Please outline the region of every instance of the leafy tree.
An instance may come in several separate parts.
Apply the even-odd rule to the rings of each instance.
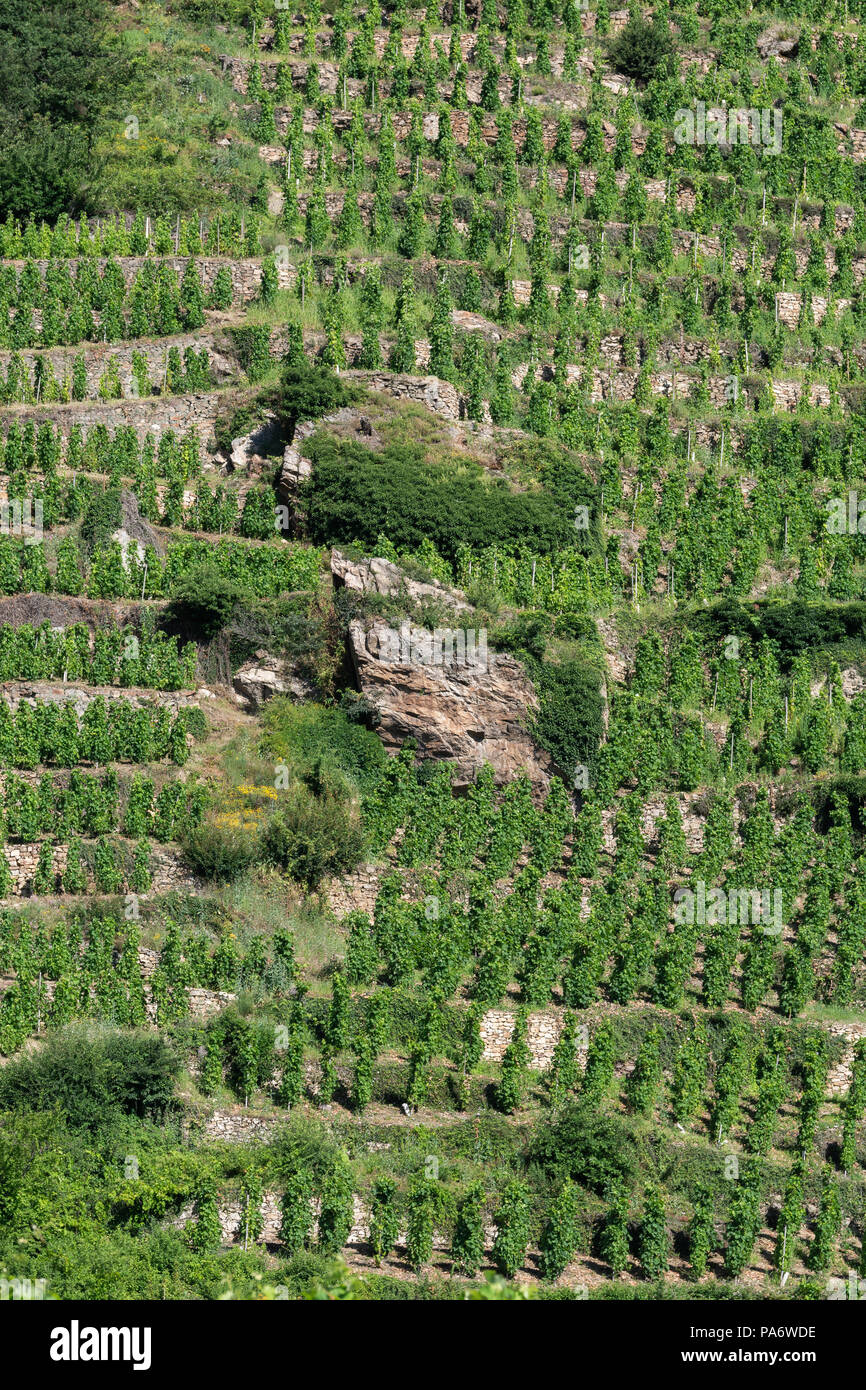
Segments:
[[[101,173],[97,139],[113,123],[118,123],[135,76],[135,66],[112,30],[112,7],[103,0],[72,0],[60,10],[35,8],[24,14],[9,0],[0,6],[0,51],[3,55],[4,82],[0,102],[0,215],[29,213],[52,220],[68,212],[90,211],[97,201]],[[39,80],[34,82],[34,58],[38,62]]]
[[[194,1217],[190,1238],[193,1249],[202,1254],[218,1248],[222,1242],[222,1232],[215,1184],[212,1178],[202,1178],[198,1183],[193,1203]]]
[[[377,1179],[373,1187],[369,1221],[370,1239],[377,1267],[381,1264],[382,1258],[388,1255],[396,1245],[399,1229],[398,1189],[395,1181],[390,1178]]]
[[[757,1167],[742,1167],[730,1208],[730,1215],[726,1229],[725,1265],[728,1271],[735,1278],[741,1274],[750,1260],[761,1222],[760,1200],[761,1196],[759,1172]]]
[[[477,1273],[484,1260],[484,1215],[485,1195],[482,1185],[476,1184],[467,1191],[458,1204],[450,1255],[456,1268],[470,1277]]]
[[[660,1042],[662,1036],[657,1028],[653,1027],[648,1030],[644,1040],[639,1047],[634,1067],[626,1080],[625,1095],[629,1105],[634,1113],[647,1114],[652,1110],[656,1100],[661,1074]]]
[[[566,1181],[551,1205],[547,1219],[540,1238],[540,1271],[544,1279],[553,1281],[561,1275],[573,1257],[577,1247],[579,1235],[577,1216],[577,1195],[570,1181]]]
[[[833,1261],[835,1244],[841,1224],[841,1210],[837,1184],[832,1171],[825,1170],[822,1181],[820,1204],[815,1224],[815,1235],[807,1256],[809,1267],[816,1272],[824,1272],[830,1268]]]
[[[524,1262],[530,1233],[530,1207],[528,1190],[522,1181],[514,1180],[505,1187],[494,1215],[496,1233],[492,1250],[492,1257],[497,1267],[506,1278],[512,1279]]]
[[[340,1158],[335,1163],[322,1188],[318,1233],[318,1248],[324,1255],[334,1255],[345,1245],[351,1230],[354,1218],[354,1210],[351,1169],[346,1158]]]

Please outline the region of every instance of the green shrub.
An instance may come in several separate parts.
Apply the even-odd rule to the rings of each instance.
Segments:
[[[232,881],[245,872],[255,860],[257,849],[256,841],[239,829],[206,822],[189,831],[183,840],[182,846],[187,862],[195,874],[208,881]]]
[[[530,664],[530,672],[534,677],[539,696],[539,710],[532,727],[533,736],[548,751],[565,774],[570,777],[577,765],[593,768],[603,730],[603,704],[599,672],[583,661],[570,661],[559,664],[547,663],[539,667]]]
[[[304,362],[285,367],[281,375],[279,386],[269,397],[268,401],[290,438],[299,422],[318,418],[346,405],[350,399],[350,394],[343,382],[327,367]]]
[[[245,594],[237,582],[209,564],[204,564],[190,571],[179,580],[163,616],[163,622],[168,630],[175,629],[187,636],[209,640],[227,626]]]
[[[340,709],[311,704],[297,705],[287,698],[276,698],[269,702],[262,715],[261,753],[265,757],[284,760],[302,778],[318,763],[326,770],[338,771],[351,779],[362,790],[372,789],[387,759],[379,737],[352,720]]]
[[[320,795],[315,794],[301,783],[285,794],[285,803],[280,810],[265,826],[261,835],[262,848],[267,858],[309,889],[315,889],[325,877],[350,871],[360,860],[363,849],[363,837],[357,808],[342,797],[326,790]]]
[[[98,1031],[77,1027],[49,1036],[38,1052],[10,1063],[0,1071],[0,1109],[27,1110],[60,1109],[72,1124],[94,1129],[110,1119],[110,1110],[160,1120],[172,1104],[179,1061],[167,1044],[153,1033]]]
[[[651,79],[672,52],[673,44],[667,29],[667,17],[659,16],[660,22],[648,22],[638,15],[633,15],[624,28],[610,43],[608,49],[608,57],[613,70],[645,82]]]
[[[543,491],[513,492],[504,480],[490,481],[480,466],[461,459],[459,468],[450,462],[430,462],[419,447],[392,445],[379,455],[356,443],[318,434],[305,447],[314,468],[302,491],[310,536],[316,543],[347,545],[356,542],[372,553],[383,535],[400,551],[415,551],[431,541],[437,552],[453,564],[463,543],[479,549],[496,544],[517,546],[520,542],[544,555],[574,544],[576,533],[558,495]]]
[[[80,536],[89,554],[106,545],[120,525],[122,517],[121,497],[120,488],[110,487],[102,490],[94,490],[90,494],[81,523]]]
[[[578,1103],[564,1107],[555,1120],[541,1126],[530,1144],[530,1157],[558,1179],[569,1178],[601,1194],[612,1180],[630,1181],[637,1167],[636,1145],[627,1124],[618,1116],[599,1113],[593,1103]]]

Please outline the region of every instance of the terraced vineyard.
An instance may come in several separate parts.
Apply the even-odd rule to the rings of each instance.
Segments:
[[[431,5],[168,0],[133,5],[73,0],[61,21],[0,19],[10,56],[38,41],[48,76],[34,97],[12,76],[0,110],[0,463],[0,1276],[62,1299],[521,1299],[615,1301],[856,1299],[866,1276],[866,47],[860,3],[736,7],[724,0],[612,11],[605,0],[447,0]],[[69,111],[61,74],[74,51],[80,105]]]

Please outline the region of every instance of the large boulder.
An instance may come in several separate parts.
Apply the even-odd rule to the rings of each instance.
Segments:
[[[312,684],[294,672],[279,658],[262,651],[256,653],[255,659],[247,662],[239,668],[233,679],[233,686],[238,703],[243,705],[251,712],[257,712],[269,700],[277,695],[290,695],[297,700],[315,698],[316,692]]]
[[[127,565],[131,550],[139,562],[144,560],[147,547],[151,547],[157,555],[163,555],[164,546],[157,532],[140,514],[138,500],[132,492],[123,489],[121,493],[121,520],[118,529],[112,533],[112,539],[118,541]]]
[[[282,427],[276,419],[269,417],[248,434],[233,439],[228,453],[228,471],[237,471],[242,469],[255,472],[261,469],[273,455],[283,449],[284,437]]]
[[[376,594],[389,597],[404,596],[417,602],[438,601],[456,611],[471,611],[472,607],[463,591],[447,586],[436,580],[424,581],[411,579],[398,565],[382,557],[368,557],[361,560],[351,560],[336,548],[331,555],[331,571],[336,585],[345,587],[351,591],[364,595]]]
[[[495,323],[480,314],[466,310],[454,309],[451,314],[452,325],[462,333],[475,333],[480,335],[491,342],[499,342],[503,334]]]
[[[760,58],[765,61],[770,57],[776,57],[795,58],[798,54],[799,44],[799,37],[791,35],[789,26],[775,25],[769,28],[760,35],[757,40],[757,48]]]
[[[470,635],[450,629],[437,647],[432,634],[405,622],[398,631],[377,620],[367,624],[355,619],[349,626],[349,646],[358,688],[379,714],[377,730],[388,752],[397,752],[407,738],[416,740],[419,758],[448,760],[457,763],[457,785],[469,783],[483,763],[491,764],[498,782],[505,783],[524,768],[533,782],[546,787],[552,769],[550,757],[537,746],[527,730],[538,699],[522,664],[510,656],[487,651],[485,632]]]

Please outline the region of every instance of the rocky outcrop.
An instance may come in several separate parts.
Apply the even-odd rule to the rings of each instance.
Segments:
[[[774,25],[762,33],[757,40],[757,48],[760,58],[765,61],[770,57],[779,57],[792,58],[797,56],[799,44],[799,37],[791,36],[787,26]]]
[[[156,531],[140,514],[138,500],[132,492],[125,490],[121,493],[121,525],[113,534],[112,538],[120,543],[125,563],[128,563],[128,552],[132,546],[139,562],[144,560],[146,548],[150,547],[158,556],[164,554],[164,547]]]
[[[316,698],[316,690],[312,683],[291,670],[282,659],[261,651],[256,653],[256,657],[239,668],[233,679],[233,685],[238,703],[244,704],[251,713],[261,709],[265,702],[277,695],[288,694],[299,700]]]
[[[452,325],[459,331],[465,333],[475,333],[482,336],[490,342],[499,342],[502,337],[501,331],[495,323],[477,313],[464,310],[454,309],[451,314]]]
[[[353,407],[345,407],[333,413],[315,420],[302,422],[296,427],[292,442],[286,446],[283,452],[283,461],[277,476],[276,487],[278,497],[298,515],[299,489],[312,473],[312,464],[301,452],[302,443],[326,425],[337,434],[365,444],[372,449],[382,448],[382,440],[366,416]]]
[[[376,594],[391,597],[404,595],[411,600],[421,603],[431,601],[441,602],[455,611],[470,612],[472,607],[461,590],[449,587],[436,580],[428,582],[411,579],[398,565],[381,557],[370,557],[355,562],[335,549],[331,556],[331,571],[336,584],[363,595]]]
[[[276,490],[281,501],[294,508],[297,504],[300,485],[310,477],[312,470],[312,465],[309,460],[303,457],[294,445],[289,445],[284,449],[283,462],[277,477]]]
[[[460,400],[457,390],[451,383],[430,375],[421,377],[403,374],[356,370],[341,372],[343,379],[349,381],[356,380],[371,390],[390,395],[394,398],[414,401],[446,419],[456,420],[460,419]]]
[[[349,626],[350,653],[359,690],[378,712],[378,732],[388,752],[396,753],[407,738],[416,741],[419,759],[436,758],[457,764],[457,785],[468,783],[483,763],[491,764],[498,782],[507,782],[524,768],[533,782],[547,786],[551,769],[550,759],[533,741],[527,727],[537,704],[536,693],[522,665],[512,657],[487,651],[486,633],[449,629],[431,633],[405,622],[399,631],[377,621],[367,625],[356,619]]]
[[[239,469],[257,470],[265,466],[270,458],[279,453],[283,447],[284,435],[280,424],[274,417],[268,417],[265,421],[249,434],[232,439],[228,455],[229,472]]]
[[[289,693],[290,685],[283,672],[283,663],[274,657],[264,656],[260,659],[246,663],[238,670],[233,680],[233,686],[239,701],[247,705],[251,712],[259,710],[266,701],[276,695]]]

